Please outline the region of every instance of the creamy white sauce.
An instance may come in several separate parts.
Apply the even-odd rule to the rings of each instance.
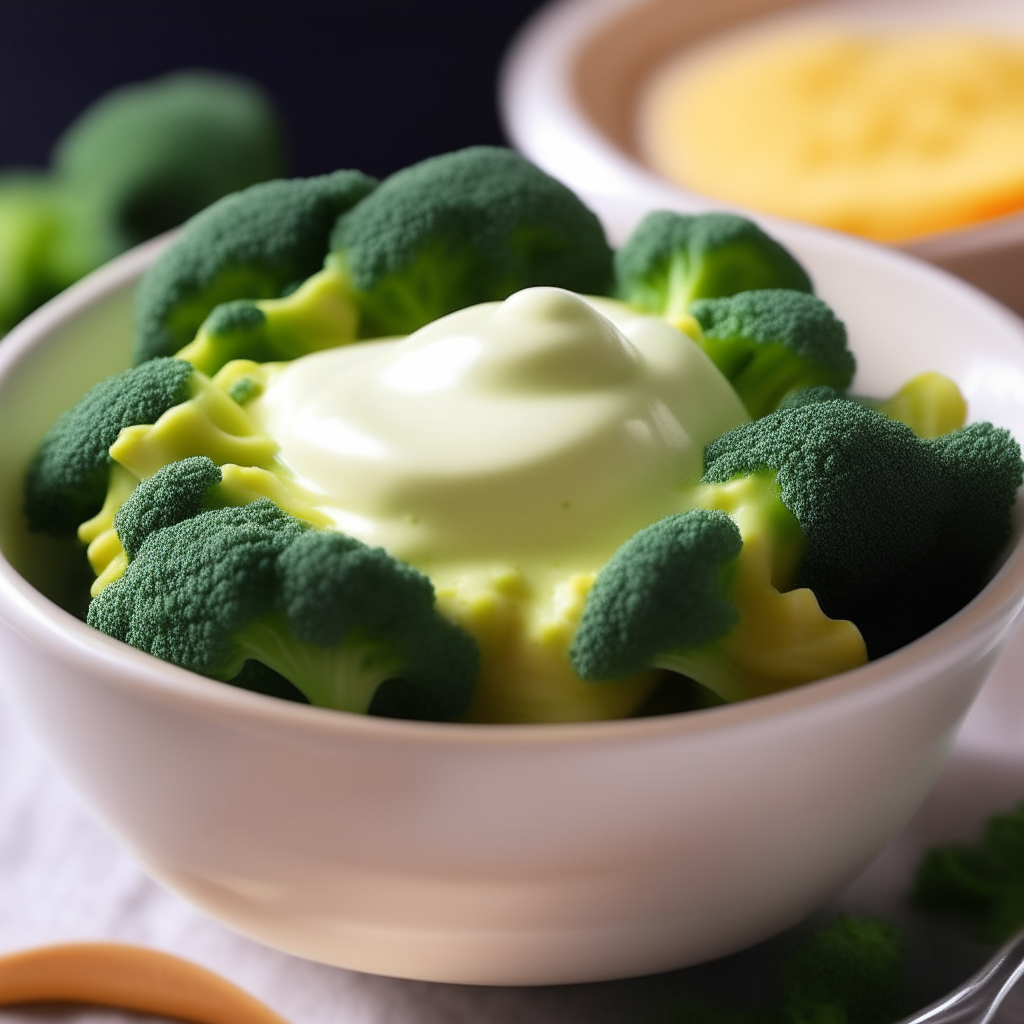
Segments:
[[[691,338],[658,319],[640,316],[613,300],[589,300],[556,288],[531,288],[504,301],[467,308],[436,321],[404,339],[359,343],[310,355],[275,370],[263,395],[248,408],[281,446],[281,457],[303,485],[318,494],[336,527],[422,567],[445,562],[600,564],[632,533],[679,506],[682,486],[700,478],[704,443],[748,418],[731,387]]]

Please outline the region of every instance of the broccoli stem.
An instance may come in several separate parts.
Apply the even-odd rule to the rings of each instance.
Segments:
[[[880,401],[864,402],[892,419],[902,422],[911,427],[918,437],[932,439],[942,436],[963,426],[966,418],[967,404],[955,382],[940,374],[933,372],[926,372],[913,378],[905,384],[892,396]]]
[[[660,654],[654,666],[687,675],[729,702],[776,692],[857,667],[867,661],[867,651],[859,630],[850,621],[830,619],[823,613],[813,592],[807,588],[789,589],[804,548],[798,522],[778,496],[773,474],[760,473],[719,485],[706,485],[697,493],[700,506],[727,512],[738,526],[744,543],[738,558],[731,597],[739,613],[737,624],[723,637],[706,647]]]
[[[366,713],[379,685],[386,680],[400,676],[405,665],[385,644],[353,634],[336,646],[322,647],[297,640],[283,615],[258,620],[245,628],[236,638],[242,655],[237,665],[239,672],[245,660],[254,659],[273,669],[287,679],[315,705],[357,713]]]
[[[247,359],[263,362],[286,361],[323,349],[336,347],[355,340],[358,316],[347,279],[335,266],[328,267],[307,279],[298,289],[285,297],[251,302],[243,299],[216,307],[204,322],[194,340],[178,352],[176,357],[191,364],[199,371],[212,376],[233,359]]]

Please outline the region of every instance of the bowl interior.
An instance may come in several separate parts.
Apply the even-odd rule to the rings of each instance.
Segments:
[[[969,420],[990,420],[1024,439],[1024,325],[974,290],[953,279],[888,250],[813,229],[782,224],[770,228],[810,268],[819,293],[848,325],[851,345],[859,360],[855,389],[870,395],[886,395],[916,374],[931,369],[956,379],[969,402]],[[0,490],[0,549],[18,572],[53,601],[80,613],[72,595],[82,592],[82,577],[70,577],[66,566],[85,563],[75,541],[61,542],[28,533],[20,508],[24,472],[39,441],[56,418],[95,382],[129,365],[132,295],[139,276],[159,252],[160,243],[133,251],[59,297],[13,331],[0,347]],[[598,207],[613,243],[619,245],[646,210],[640,202],[606,201]]]

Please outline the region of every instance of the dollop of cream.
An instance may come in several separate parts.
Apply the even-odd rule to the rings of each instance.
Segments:
[[[248,408],[281,446],[280,457],[304,486],[318,495],[336,527],[422,567],[477,560],[599,565],[632,533],[678,507],[684,486],[700,479],[704,444],[748,418],[734,391],[692,339],[659,319],[644,317],[611,300],[589,300],[562,289],[543,287],[520,291],[503,302],[477,305],[441,318],[404,339],[360,343],[313,354],[280,366],[270,377],[264,394]]]

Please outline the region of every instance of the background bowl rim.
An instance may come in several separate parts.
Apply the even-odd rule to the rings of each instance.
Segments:
[[[576,69],[587,48],[608,27],[657,4],[657,0],[548,0],[521,26],[506,50],[498,76],[498,98],[502,124],[515,146],[558,178],[564,161],[548,159],[542,148],[555,135],[571,135],[571,143],[578,156],[582,151],[599,164],[587,173],[607,174],[621,182],[628,179],[630,192],[641,186],[663,197],[666,204],[687,204],[696,208],[744,211],[742,205],[695,191],[662,175],[607,134],[588,114],[578,95]],[[929,260],[941,261],[1024,243],[1024,208],[971,224],[892,243],[893,247]],[[753,210],[760,220],[812,226],[809,222]],[[816,0],[791,0],[777,8],[779,12],[820,2]],[[770,17],[776,10],[767,8],[751,17]],[[578,187],[576,182],[565,180],[570,187]],[[542,93],[546,102],[537,102]]]

